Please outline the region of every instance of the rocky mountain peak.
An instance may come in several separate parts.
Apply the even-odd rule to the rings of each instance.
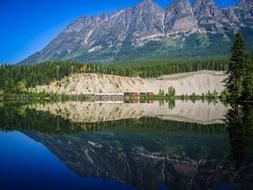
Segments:
[[[70,23],[70,25],[42,50],[26,59],[23,63],[35,63],[39,61],[62,59],[68,59],[82,61],[97,61],[95,60],[105,61],[124,58],[131,56],[138,56],[138,58],[153,55],[160,55],[159,47],[166,57],[169,48],[172,51],[179,52],[188,45],[196,44],[196,47],[209,46],[212,44],[213,37],[209,39],[209,35],[220,35],[222,40],[225,35],[227,44],[232,33],[246,27],[251,30],[253,25],[253,0],[242,0],[237,5],[226,8],[221,8],[212,0],[195,0],[195,4],[191,5],[190,0],[175,0],[168,8],[164,9],[153,0],[145,0],[133,7],[118,11],[112,14],[102,14],[99,16],[83,16]],[[194,51],[192,52],[197,54],[199,53]]]
[[[191,7],[191,4],[189,0],[177,0],[177,4],[178,2],[179,4],[187,9],[191,9],[192,5]]]
[[[210,4],[208,3],[214,3],[214,1],[212,0],[195,0],[194,4],[208,4],[206,3]]]
[[[253,0],[241,0],[238,5],[239,8],[246,11],[252,11],[252,16],[253,14]]]
[[[198,20],[199,26],[203,28],[208,31],[213,32],[221,32],[223,29],[225,23],[229,28],[229,22],[230,22],[226,16],[225,15],[223,9],[222,9],[212,0],[196,0],[196,1],[193,7],[194,15]]]
[[[161,8],[162,9],[160,5],[156,3],[152,0],[145,0],[135,6],[138,8],[153,8],[153,9],[157,8]]]
[[[168,9],[173,10],[171,9],[176,9],[178,11],[188,13],[186,12],[190,12],[192,11],[192,7],[189,0],[176,0],[175,2],[168,7]]]
[[[135,41],[139,38],[143,38],[144,37],[153,35],[163,33],[163,24],[164,12],[161,6],[153,1],[154,0],[144,0],[144,1],[140,3],[133,8],[132,9],[128,9],[127,15],[128,15],[126,19],[129,20],[128,26],[127,27],[128,35],[128,39],[131,38],[131,41]]]
[[[172,31],[187,32],[192,31],[197,29],[197,21],[194,17],[191,4],[190,4],[189,0],[177,0],[167,8],[166,13],[165,20],[166,26],[166,30],[168,31]]]
[[[240,3],[238,3],[242,6],[248,6],[252,7],[253,5],[253,1],[251,0],[240,0]]]
[[[216,3],[212,0],[196,0],[193,6],[194,11],[196,14],[200,14],[206,11],[209,11],[205,13],[208,13],[206,14],[210,13],[210,9],[220,9]]]
[[[249,25],[253,26],[253,0],[241,0],[238,5],[239,6],[235,7],[235,12],[237,16],[240,20],[240,21],[245,22],[243,23]]]
[[[141,13],[143,15],[138,15],[140,16],[144,16],[145,14],[151,16],[152,14],[155,18],[156,17],[158,13],[158,15],[163,14],[163,10],[161,6],[153,1],[154,0],[145,0],[135,6],[134,8],[130,9],[127,10],[131,10],[133,12],[134,16],[138,16],[135,14]]]
[[[109,18],[109,14],[106,13],[102,13],[100,16],[101,19],[108,19]]]

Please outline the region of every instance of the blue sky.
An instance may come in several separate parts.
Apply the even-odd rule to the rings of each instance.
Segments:
[[[21,60],[44,47],[55,37],[74,19],[83,15],[97,15],[103,12],[113,12],[122,8],[132,7],[143,0],[0,0],[0,24],[1,28],[0,33],[0,63],[15,63]],[[217,2],[222,8],[236,3],[240,0],[213,0]],[[156,0],[154,1],[165,7],[174,0]]]

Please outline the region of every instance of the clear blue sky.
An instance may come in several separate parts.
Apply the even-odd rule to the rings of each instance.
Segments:
[[[50,40],[57,36],[73,19],[83,15],[97,15],[103,12],[113,12],[122,8],[131,7],[143,0],[0,0],[0,24],[1,28],[0,33],[0,63],[15,63],[21,60],[46,46]],[[222,8],[236,3],[240,0],[213,0],[217,2]],[[164,7],[165,7],[174,0],[154,0]]]

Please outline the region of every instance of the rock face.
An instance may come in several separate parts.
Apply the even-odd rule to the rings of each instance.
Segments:
[[[177,32],[182,32],[197,31],[198,27],[198,22],[196,18],[194,16],[193,10],[190,4],[189,0],[178,0],[173,4],[166,10],[165,17],[165,26],[166,30],[165,31],[166,33]]]
[[[253,1],[251,0],[241,0],[239,4],[235,9],[236,13],[242,23],[243,22],[245,24],[251,24],[252,26],[253,20]]]
[[[60,34],[42,50],[29,57],[20,63],[35,63],[48,60],[75,60],[80,61],[103,62],[113,60],[119,60],[135,58],[160,57],[174,58],[181,57],[182,53],[190,48],[195,47],[186,57],[193,57],[206,56],[206,54],[223,55],[228,53],[231,42],[231,37],[234,32],[241,30],[245,37],[252,36],[253,32],[253,0],[241,0],[239,4],[228,8],[221,8],[212,0],[196,0],[192,6],[188,0],[176,0],[165,9],[162,8],[152,0],[145,0],[134,7],[118,11],[112,14],[103,14],[99,16],[85,16],[79,18],[73,22]],[[222,46],[225,51],[217,51],[215,46]],[[249,42],[249,46],[253,47],[252,38]]]
[[[230,21],[229,17],[226,17],[224,13],[224,10],[220,9],[213,1],[214,0],[196,0],[196,1],[193,7],[195,17],[198,19],[198,23],[200,27],[205,29],[206,31],[211,32],[222,32],[224,29],[224,27],[227,27],[233,30],[237,29],[232,26],[234,25],[230,25],[231,19]]]

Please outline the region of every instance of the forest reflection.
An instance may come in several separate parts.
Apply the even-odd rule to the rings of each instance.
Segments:
[[[231,152],[234,159],[235,164],[236,168],[239,168],[244,160],[249,151],[249,147],[252,146],[253,142],[253,105],[249,104],[241,104],[243,105],[235,104],[237,105],[233,105],[226,115],[226,121],[227,129],[231,146]]]
[[[151,103],[129,103],[125,104],[84,102],[71,102],[52,104],[46,104],[0,103],[0,130],[5,132],[14,131],[19,131],[44,145],[74,171],[81,176],[94,176],[122,181],[142,189],[156,189],[161,184],[165,184],[174,189],[192,189],[196,187],[205,188],[226,182],[242,189],[249,189],[249,184],[253,178],[252,168],[253,154],[253,106],[249,105],[224,106],[220,103],[212,104],[197,102],[177,102],[171,103],[162,101]],[[224,119],[223,122],[217,122],[217,118]],[[124,172],[119,172],[123,166],[125,168]],[[178,188],[178,180],[182,186]],[[202,116],[204,122],[199,122]],[[178,116],[184,116],[184,120]],[[191,184],[192,188],[187,187]],[[239,183],[236,179],[240,179]]]
[[[229,106],[224,106],[221,102],[213,103],[206,102],[178,101],[160,101],[140,103],[102,102],[77,102],[71,101],[69,102],[45,103],[46,104],[38,103],[27,104],[19,103],[4,103],[0,104],[0,113],[1,129],[5,131],[19,130],[24,131],[36,131],[48,133],[71,133],[89,131],[96,131],[101,130],[104,128],[112,128],[116,127],[121,128],[137,128],[175,130],[188,130],[194,128],[210,131],[214,131],[214,129],[225,130],[224,121],[225,117],[224,116],[227,112]]]

